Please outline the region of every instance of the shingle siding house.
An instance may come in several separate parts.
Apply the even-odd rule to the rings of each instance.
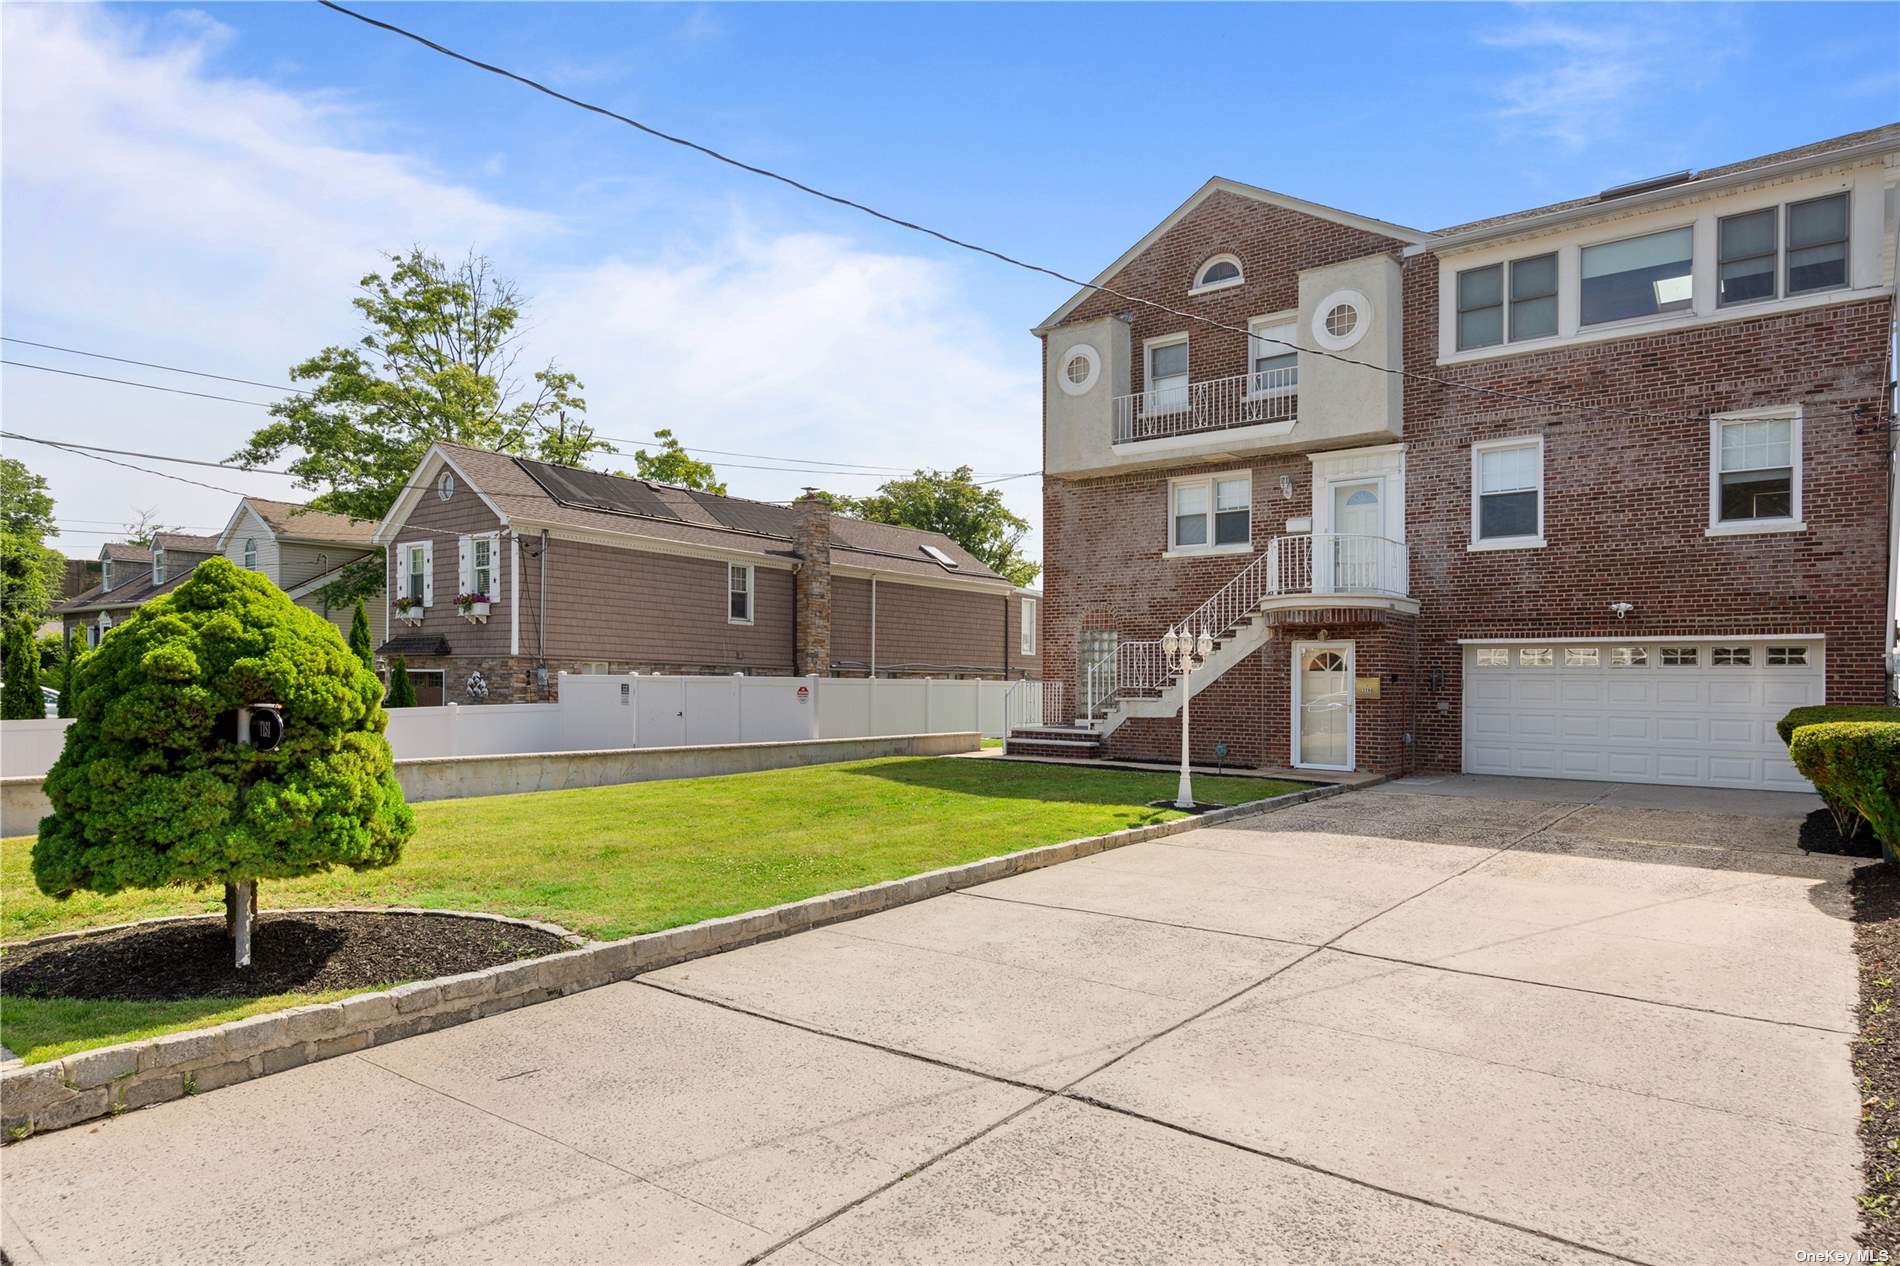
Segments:
[[[1086,289],[1042,323],[1045,391],[1045,675],[1068,683],[1081,729],[1039,736],[1115,756],[1169,758],[1178,752],[1179,685],[1156,641],[1172,624],[1207,625],[1221,644],[1193,681],[1196,754],[1226,743],[1229,763],[1335,770],[1443,770],[1702,785],[1801,788],[1771,723],[1794,704],[1883,699],[1893,626],[1893,433],[1888,430],[1900,125],[1723,167],[1435,232],[1416,231],[1226,180],[1211,181],[1095,281],[1205,321]]]
[[[175,533],[157,533],[150,548],[119,542],[103,544],[98,556],[99,581],[54,608],[66,637],[81,637],[86,647],[96,646],[106,631],[129,616],[140,604],[177,586],[198,563],[218,553],[216,538]]]
[[[1024,605],[1036,602],[943,535],[858,521],[831,513],[815,499],[782,506],[547,464],[459,446],[433,447],[374,536],[388,551],[391,625],[381,655],[403,655],[421,696],[459,702],[529,701],[553,697],[560,672],[710,673],[1022,677],[1039,673],[1034,636],[1023,636]]]
[[[285,590],[295,602],[331,620],[347,638],[355,602],[344,602],[332,609],[325,603],[324,592],[346,567],[375,553],[375,522],[316,510],[298,504],[252,497],[242,498],[217,541],[217,551],[237,565],[261,573]],[[387,636],[387,603],[381,588],[364,598],[373,636],[379,640]]]

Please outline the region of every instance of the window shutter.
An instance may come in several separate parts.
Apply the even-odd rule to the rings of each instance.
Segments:
[[[465,534],[458,538],[458,594],[472,592],[472,582],[471,578],[473,559],[473,548],[470,536]]]
[[[433,541],[428,541],[422,545],[424,568],[424,582],[422,600],[424,607],[433,606]]]

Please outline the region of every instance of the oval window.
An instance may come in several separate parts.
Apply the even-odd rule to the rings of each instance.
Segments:
[[[1197,278],[1195,285],[1197,289],[1242,281],[1242,271],[1237,260],[1230,256],[1220,256],[1204,264]]]
[[[440,476],[437,483],[437,490],[439,498],[446,501],[452,497],[455,487],[453,475],[445,469]]]

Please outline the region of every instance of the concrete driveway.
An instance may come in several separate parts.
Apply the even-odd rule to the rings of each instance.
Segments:
[[[1852,1249],[1859,1157],[1848,1047],[1856,985],[1843,880],[1854,863],[1799,851],[1810,797],[1457,778],[1410,780],[1086,859],[8,1148],[4,1166],[5,1247],[15,1262],[503,1262],[1341,1262],[1789,1262],[1799,1250]]]

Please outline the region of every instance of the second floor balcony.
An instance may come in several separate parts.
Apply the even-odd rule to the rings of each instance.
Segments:
[[[1298,368],[1288,367],[1204,381],[1157,382],[1145,391],[1116,397],[1113,402],[1113,443],[1120,444],[1279,423],[1290,429],[1298,415]]]

